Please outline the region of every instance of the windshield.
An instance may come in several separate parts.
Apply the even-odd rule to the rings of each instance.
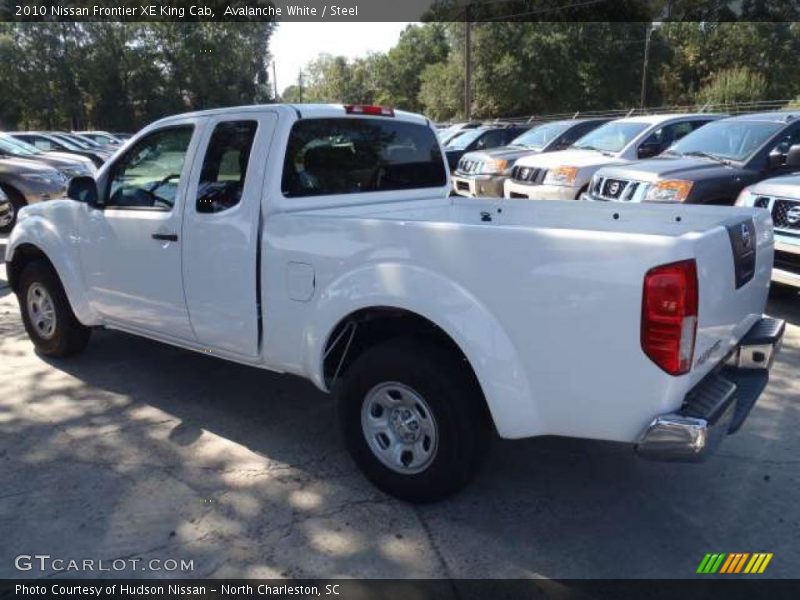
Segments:
[[[42,150],[29,143],[19,139],[13,136],[7,134],[2,137],[9,142],[19,147],[24,150],[33,154],[41,154],[44,152]]]
[[[619,152],[639,134],[650,126],[650,123],[638,122],[610,122],[596,129],[579,139],[573,146],[575,148],[581,148],[606,152]]]
[[[52,144],[57,148],[65,148],[69,150],[82,150],[79,146],[70,140],[54,136],[55,135],[50,136],[42,135],[40,138],[48,141]]]
[[[675,144],[667,152],[671,154],[682,154],[703,153],[713,157],[739,161],[744,161],[785,125],[781,123],[767,122],[727,121],[723,120],[708,124],[689,134]]]
[[[70,136],[70,138],[74,138],[79,141],[91,148],[101,148],[102,146],[91,138],[83,134],[75,134]]]
[[[437,135],[440,140],[445,140],[457,131],[458,126],[454,125],[441,129],[437,131]]]
[[[84,134],[89,138],[102,145],[103,144],[107,145],[110,144],[116,144],[120,142],[109,135],[102,134],[96,133],[91,134]]]
[[[8,155],[19,156],[33,156],[41,153],[38,149],[13,139],[3,133],[0,137],[0,152]]]
[[[464,150],[475,140],[485,133],[486,130],[476,129],[472,129],[464,132],[449,141],[446,146],[446,149],[451,150]]]
[[[542,149],[567,130],[570,126],[570,122],[557,122],[539,125],[515,138],[510,144],[514,146],[521,146],[534,149]]]
[[[77,147],[81,149],[91,149],[91,145],[86,142],[83,139],[63,134],[53,133],[52,136],[59,140],[61,140],[66,143],[70,143]]]

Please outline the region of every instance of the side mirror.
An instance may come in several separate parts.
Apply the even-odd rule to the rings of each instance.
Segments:
[[[651,158],[661,153],[662,148],[661,144],[657,143],[643,143],[638,149],[637,153],[637,157],[641,159]]]
[[[80,176],[71,179],[68,185],[67,192],[68,197],[79,202],[83,202],[92,207],[99,207],[99,195],[96,182],[93,177],[84,176]]]
[[[800,168],[800,144],[798,144],[790,147],[785,160],[785,166],[793,168]]]
[[[784,165],[784,161],[785,155],[780,150],[776,148],[771,151],[768,156],[768,169],[775,169],[780,167]]]

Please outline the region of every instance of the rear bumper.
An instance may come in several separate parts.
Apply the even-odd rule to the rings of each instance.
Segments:
[[[721,367],[708,375],[688,393],[680,410],[676,412],[656,417],[643,432],[636,446],[636,452],[645,457],[657,460],[694,462],[702,460],[712,454],[726,435],[735,433],[742,425],[766,386],[769,378],[769,370],[781,345],[785,327],[784,321],[764,316],[742,339],[739,345]]]

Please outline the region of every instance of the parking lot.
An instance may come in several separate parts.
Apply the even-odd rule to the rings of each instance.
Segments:
[[[253,577],[407,577],[690,578],[706,552],[774,552],[766,576],[799,577],[800,432],[800,296],[785,291],[771,296],[768,311],[788,321],[785,343],[769,387],[740,433],[728,439],[716,456],[701,465],[650,463],[635,457],[628,448],[606,443],[553,439],[496,442],[478,479],[457,497],[431,506],[413,507],[379,493],[363,479],[338,441],[331,402],[308,383],[295,377],[274,375],[111,331],[96,331],[85,354],[70,360],[49,360],[35,354],[20,321],[17,305],[0,266],[0,545],[0,577],[46,577],[53,572],[18,572],[13,565],[17,554],[46,554],[61,558],[193,560],[193,572],[119,573],[132,576]]]

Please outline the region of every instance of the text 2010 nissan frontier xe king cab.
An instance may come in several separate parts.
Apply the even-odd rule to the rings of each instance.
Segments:
[[[380,489],[412,501],[436,500],[462,487],[474,473],[493,429],[503,438],[557,435],[628,442],[641,454],[660,459],[699,460],[742,423],[763,389],[783,332],[783,322],[763,316],[773,258],[772,231],[768,212],[751,208],[619,205],[564,202],[518,203],[489,199],[450,199],[448,171],[431,123],[421,116],[368,106],[269,105],[215,110],[169,117],[145,128],[93,178],[73,178],[66,198],[24,208],[7,247],[9,282],[18,296],[26,331],[42,355],[74,355],[86,346],[92,327],[114,328],[257,367],[300,375],[336,396],[343,439],[357,464]]]

